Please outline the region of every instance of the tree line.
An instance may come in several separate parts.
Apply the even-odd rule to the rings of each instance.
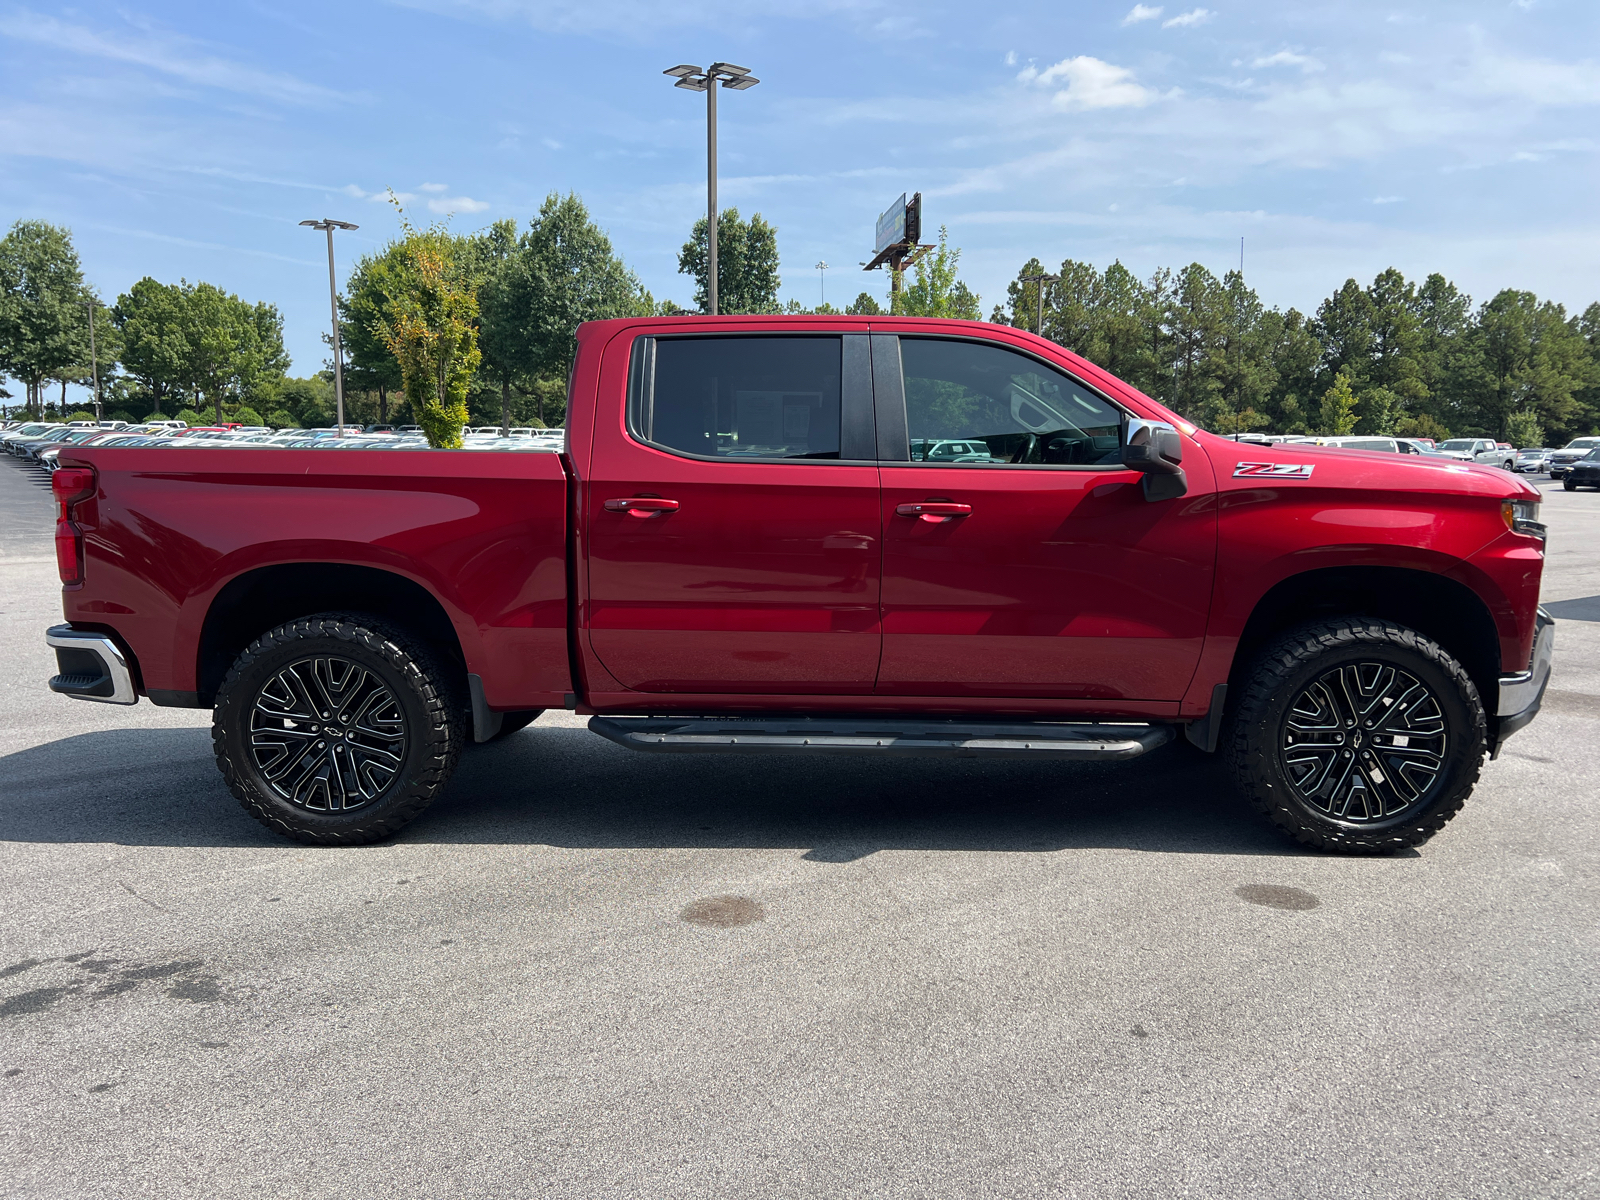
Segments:
[[[1350,278],[1311,314],[1266,307],[1238,270],[1219,278],[1197,262],[1177,272],[1163,268],[1142,281],[1118,261],[1104,270],[1069,259],[1059,267],[1060,282],[1044,284],[1043,335],[1089,359],[1205,428],[1225,433],[1267,429],[1284,433],[1491,437],[1521,446],[1558,445],[1600,427],[1600,302],[1570,317],[1563,306],[1523,290],[1507,289],[1479,304],[1437,272],[1418,282],[1389,267],[1365,287]],[[1039,259],[1031,259],[1009,286],[1006,306],[995,306],[990,320],[1034,329],[1040,285],[1020,278],[1043,273]]]
[[[1218,277],[1198,263],[1139,279],[1118,261],[1105,269],[1068,259],[1043,292],[1042,332],[1208,429],[1230,432],[1491,436],[1523,445],[1561,442],[1600,427],[1600,303],[1569,317],[1563,306],[1511,288],[1478,305],[1440,274],[1413,282],[1391,267],[1365,287],[1350,279],[1308,315],[1266,306],[1237,270]],[[414,229],[401,211],[401,236],[355,262],[338,301],[350,422],[417,422],[437,445],[453,444],[462,424],[560,425],[565,421],[565,382],[579,323],[605,318],[705,311],[707,222],[698,219],[679,253],[678,266],[694,283],[694,309],[654,300],[576,195],[551,193],[523,228],[508,219],[464,235],[440,225]],[[131,420],[167,416],[198,423],[228,419],[279,427],[329,425],[335,417],[331,367],[292,379],[276,306],[242,299],[206,282],[165,284],[147,277],[105,306],[87,285],[68,231],[41,221],[18,221],[0,242],[0,372],[22,384],[28,413],[67,416],[65,387],[99,377],[109,417]],[[781,302],[777,229],[761,215],[719,214],[718,291],[724,313],[900,314],[981,319],[981,298],[959,278],[960,256],[945,230],[884,304],[865,290],[843,309]],[[1021,277],[1045,273],[1037,257],[1025,263],[988,320],[1032,329],[1039,319],[1040,286]]]

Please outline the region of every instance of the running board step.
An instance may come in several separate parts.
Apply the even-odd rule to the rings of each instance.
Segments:
[[[1175,733],[1170,725],[1135,723],[1011,723],[883,718],[840,718],[618,717],[594,716],[589,723],[590,730],[631,750],[662,753],[807,753],[996,758],[1041,758],[1106,761],[1135,758],[1170,741]]]

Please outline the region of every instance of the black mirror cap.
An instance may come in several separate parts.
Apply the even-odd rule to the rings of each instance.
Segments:
[[[1176,429],[1163,422],[1150,422],[1130,417],[1124,441],[1122,459],[1123,466],[1143,473],[1143,490],[1146,500],[1152,502],[1178,498],[1187,493],[1187,480],[1180,465],[1183,452],[1182,440]]]
[[[1171,474],[1179,472],[1183,454],[1182,439],[1175,429],[1164,423],[1149,422],[1130,418],[1124,441],[1122,459],[1123,465],[1128,468],[1145,472]]]

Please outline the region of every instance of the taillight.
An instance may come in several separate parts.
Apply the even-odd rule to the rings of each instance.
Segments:
[[[96,475],[90,468],[60,468],[52,475],[52,490],[62,507],[54,534],[59,576],[64,585],[72,586],[83,583],[83,532],[73,519],[73,507],[93,495],[96,489]]]

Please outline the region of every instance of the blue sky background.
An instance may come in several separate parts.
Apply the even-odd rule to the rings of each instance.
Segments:
[[[1140,273],[1197,260],[1219,272],[1236,264],[1244,235],[1246,276],[1268,303],[1310,309],[1350,275],[1364,281],[1391,264],[1414,276],[1440,270],[1479,299],[1514,285],[1578,308],[1600,298],[1596,117],[1600,114],[1600,7],[1591,0],[1329,4],[1210,0],[1218,6],[1117,4],[651,0],[270,0],[9,5],[0,0],[0,220],[39,217],[71,226],[90,282],[110,301],[139,277],[203,279],[282,309],[296,374],[319,368],[328,318],[323,240],[297,221],[331,215],[363,226],[339,240],[341,269],[397,232],[383,190],[400,191],[414,217],[450,214],[458,232],[507,216],[526,221],[549,190],[577,190],[653,294],[688,304],[693,286],[676,272],[676,254],[704,203],[704,102],[660,74],[669,65],[723,59],[753,68],[762,85],[722,96],[722,204],[761,213],[778,227],[786,298],[819,299],[817,260],[827,260],[829,300],[886,290],[882,274],[863,275],[877,213],[904,190],[924,192],[926,231],[947,224],[966,278],[990,307],[1028,256],[1124,262]]]

